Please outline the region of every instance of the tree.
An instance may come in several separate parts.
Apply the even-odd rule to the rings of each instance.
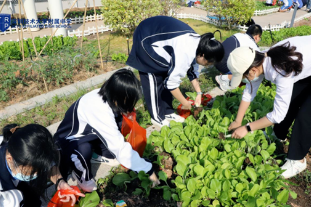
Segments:
[[[132,35],[135,29],[139,24],[143,20],[152,16],[158,15],[162,13],[162,7],[159,0],[102,0],[102,7],[104,22],[106,25],[110,25],[114,30],[121,32],[127,36]]]
[[[173,16],[177,13],[180,8],[181,0],[159,0],[163,9],[162,8],[162,12],[161,15],[168,16]]]
[[[230,30],[233,24],[239,24],[244,23],[249,21],[254,13],[256,4],[255,0],[206,0],[203,5],[207,8],[206,9],[214,13],[219,18],[219,22],[221,26],[223,20],[227,25]]]

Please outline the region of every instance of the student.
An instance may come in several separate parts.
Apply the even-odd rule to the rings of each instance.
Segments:
[[[308,13],[311,13],[311,0],[307,0],[307,5],[306,6],[308,10]]]
[[[184,122],[183,118],[174,113],[172,105],[173,96],[182,104],[184,109],[191,109],[191,104],[182,94],[179,88],[182,79],[187,75],[197,93],[195,104],[201,105],[201,97],[202,93],[199,84],[198,79],[199,75],[198,70],[198,64],[205,66],[213,64],[221,60],[223,56],[224,52],[222,44],[215,39],[213,33],[207,33],[200,36],[187,24],[172,17],[162,16],[156,16],[147,19],[141,22],[136,29],[133,36],[133,44],[131,52],[126,63],[139,71],[144,96],[151,118],[152,123],[160,127],[169,125],[169,121],[174,120],[178,122]]]
[[[31,124],[21,127],[15,124],[11,124],[3,127],[3,136],[0,136],[0,206],[11,207],[17,207],[21,206],[26,207],[41,207],[40,195],[45,199],[45,192],[48,177],[56,185],[58,190],[71,188],[63,179],[58,170],[59,154],[51,134],[45,127],[35,124]],[[68,202],[71,198],[72,207],[76,200],[75,195],[63,195],[62,201]],[[83,193],[79,195],[84,197]]]
[[[276,5],[277,0],[266,0],[266,6],[272,6]]]
[[[293,2],[293,0],[279,0],[279,3],[283,2],[283,6],[279,8],[278,12],[279,11],[280,12],[284,12],[288,11],[292,8]]]
[[[237,33],[228,38],[222,43],[224,48],[225,54],[223,58],[219,63],[215,64],[216,69],[220,71],[223,75],[216,76],[215,78],[221,90],[226,91],[231,89],[230,86],[230,81],[232,76],[230,71],[227,66],[227,61],[230,54],[233,50],[239,47],[247,46],[259,51],[259,48],[257,44],[261,39],[262,33],[262,29],[260,25],[254,24],[247,29],[246,33]]]
[[[274,133],[279,139],[284,140],[294,120],[295,120],[290,141],[287,161],[281,168],[285,170],[282,175],[286,178],[292,177],[306,169],[306,159],[304,158],[311,146],[311,141],[310,137],[311,133],[311,58],[310,52],[311,40],[311,36],[297,36],[279,42],[265,53],[258,52],[248,47],[243,47],[235,49],[230,55],[228,61],[228,66],[233,75],[231,82],[232,87],[237,87],[241,81],[247,82],[242,98],[236,119],[230,126],[228,130],[237,128],[232,135],[235,138],[243,138],[248,132],[265,128],[274,124]],[[276,84],[276,93],[273,110],[264,117],[260,119],[241,127],[242,120],[249,105],[254,98],[263,78]]]
[[[293,3],[296,4],[297,4],[298,8],[299,9],[300,9],[306,5],[307,4],[307,0],[293,0]]]
[[[79,185],[85,192],[90,192],[97,189],[95,180],[91,172],[91,159],[96,162],[101,162],[112,166],[121,164],[127,168],[137,172],[144,171],[150,175],[150,180],[153,181],[153,185],[157,185],[159,182],[156,176],[153,172],[151,163],[140,157],[138,153],[132,149],[130,143],[126,142],[124,137],[121,133],[122,115],[133,111],[136,104],[140,97],[140,86],[139,82],[131,70],[121,69],[116,72],[104,83],[100,89],[96,89],[86,94],[79,99],[69,108],[54,137],[59,145],[61,152],[61,158],[60,170],[65,178],[72,167],[72,176],[78,180]],[[92,151],[99,155],[96,159],[92,158]]]

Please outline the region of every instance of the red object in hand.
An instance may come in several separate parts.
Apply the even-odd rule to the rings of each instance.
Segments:
[[[76,194],[80,193],[80,191],[78,187],[76,186],[69,186],[73,189],[58,190],[54,195],[50,202],[48,203],[47,207],[72,207],[71,203],[72,201],[65,202],[61,202],[60,200],[59,193],[62,195],[74,194],[77,200],[80,197]]]
[[[177,108],[177,112],[181,117],[186,118],[191,115],[191,110],[188,110],[182,109],[182,104],[180,104]],[[202,95],[201,104],[204,106],[206,106],[208,102],[212,99],[212,96],[208,94],[204,94]],[[187,99],[187,100],[192,102],[192,105],[195,105],[194,100],[190,100],[190,97],[185,98]]]

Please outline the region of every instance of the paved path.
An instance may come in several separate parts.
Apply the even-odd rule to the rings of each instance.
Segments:
[[[285,21],[290,22],[293,14],[293,10],[289,11],[291,12],[277,12],[266,15],[258,16],[254,16],[252,17],[256,23],[262,26],[263,27],[271,25],[277,25],[282,23]],[[180,13],[188,13],[202,15],[207,15],[207,11],[204,11],[204,10],[192,7],[193,8],[187,7],[182,7],[179,12]],[[296,14],[296,18],[298,18],[307,14],[306,7],[301,8],[303,9],[298,10]]]

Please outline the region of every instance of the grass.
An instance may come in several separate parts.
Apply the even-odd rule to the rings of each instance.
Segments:
[[[256,9],[254,10],[264,10],[274,8],[281,7],[276,4],[275,6],[266,6],[266,5],[265,1],[256,1]]]

